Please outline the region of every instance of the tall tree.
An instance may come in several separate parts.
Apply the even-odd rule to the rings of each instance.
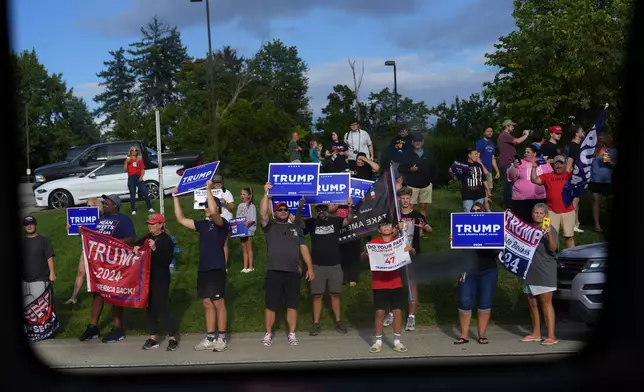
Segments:
[[[430,114],[438,117],[433,130],[436,135],[456,135],[471,139],[479,138],[484,128],[491,127],[495,130],[500,123],[494,102],[488,98],[483,97],[477,93],[471,95],[469,99],[461,99],[457,96],[454,102],[449,105],[443,102],[429,110]]]
[[[611,115],[616,116],[619,112],[618,94],[620,89],[619,71],[624,61],[629,18],[632,2],[627,0],[598,1],[578,0],[514,0],[514,15],[517,29],[508,35],[500,38],[494,53],[487,54],[487,64],[500,69],[493,82],[485,84],[485,94],[498,102],[502,115],[533,129],[542,129],[554,123],[566,123],[570,115],[575,116],[578,122],[587,126],[593,123],[603,104],[607,102],[611,104]],[[610,119],[606,124],[610,128]]]
[[[67,103],[67,108],[65,117],[71,133],[77,142],[84,143],[92,144],[101,141],[101,133],[98,125],[95,121],[95,119],[84,99],[74,96],[72,96]]]
[[[277,39],[264,44],[252,60],[253,72],[258,78],[257,84],[261,91],[265,92],[268,99],[272,100],[276,108],[281,110],[296,119],[296,124],[308,129],[312,124],[312,113],[309,106],[308,89],[308,79],[306,75],[308,71],[308,66],[300,56],[296,46],[286,46],[281,40]]]
[[[333,92],[328,95],[327,100],[327,104],[321,111],[323,116],[317,119],[315,127],[319,131],[324,131],[323,140],[330,140],[331,133],[336,132],[340,138],[346,133],[349,123],[352,119],[357,118],[356,107],[356,96],[353,90],[348,85],[334,85]]]
[[[170,103],[175,102],[180,98],[177,89],[177,75],[183,64],[188,58],[186,48],[182,44],[180,34],[177,28],[169,25],[155,15],[147,25],[141,28],[142,40],[131,44],[128,53],[132,56],[130,64],[139,83],[139,97],[142,107],[146,111],[151,111],[165,106]]]
[[[374,140],[383,138],[388,139],[391,132],[392,119],[395,118],[395,103],[396,97],[393,92],[389,88],[385,88],[379,92],[369,94],[366,104],[366,108],[363,112],[364,117],[366,117],[369,131]],[[406,123],[410,130],[416,132],[426,131],[429,114],[429,110],[424,102],[415,102],[412,98],[404,97],[398,92],[398,114],[397,118],[399,122]]]
[[[104,91],[94,97],[94,101],[99,105],[95,112],[97,116],[104,115],[104,119],[100,124],[104,126],[109,126],[113,124],[122,105],[131,100],[133,97],[135,82],[135,77],[128,63],[125,53],[125,49],[122,47],[115,51],[108,51],[112,59],[104,62],[105,69],[96,75],[103,80],[98,84],[104,88]]]

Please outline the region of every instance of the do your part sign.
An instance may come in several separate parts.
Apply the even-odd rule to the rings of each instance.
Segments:
[[[201,210],[205,209],[206,204],[207,200],[207,189],[199,189],[194,191],[194,204],[193,208],[197,210]],[[213,197],[221,199],[223,193],[223,189],[211,189]]]
[[[317,163],[301,163],[297,164],[291,163],[269,163],[268,181],[272,186],[268,193],[271,196],[316,196],[318,193],[319,175],[320,165]]]
[[[369,258],[370,266],[371,271],[392,271],[397,270],[406,265],[411,263],[411,258],[409,253],[404,250],[406,244],[406,240],[404,236],[402,236],[388,243],[383,244],[367,243],[366,247]]]
[[[505,245],[504,239],[505,213],[501,212],[487,212],[483,213],[451,213],[451,232],[452,238],[451,249],[504,249]]]
[[[199,189],[205,188],[208,181],[212,179],[219,165],[219,161],[209,163],[185,170],[177,187],[177,196],[189,193]]]

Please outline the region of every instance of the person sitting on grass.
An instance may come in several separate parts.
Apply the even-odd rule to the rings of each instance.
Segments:
[[[393,350],[397,352],[406,352],[409,350],[401,343],[402,321],[402,309],[404,308],[406,299],[402,280],[401,269],[391,271],[372,271],[373,302],[375,309],[375,340],[369,351],[372,353],[380,353],[382,346],[383,324],[386,310],[390,308],[393,315]],[[372,239],[368,244],[386,244],[395,240],[395,226],[392,221],[385,217],[378,223],[378,231],[382,237]],[[414,250],[409,244],[403,249],[411,254],[415,254]],[[368,259],[368,253],[364,252],[361,257]]]

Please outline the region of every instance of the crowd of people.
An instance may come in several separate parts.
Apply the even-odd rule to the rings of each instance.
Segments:
[[[300,344],[296,335],[302,276],[310,282],[313,307],[313,327],[309,333],[312,337],[321,333],[322,296],[330,295],[335,332],[348,333],[342,318],[341,297],[343,289],[357,286],[362,261],[367,257],[362,238],[339,244],[341,228],[352,222],[354,202],[350,198],[346,204],[314,205],[314,217],[302,219],[303,199],[296,215],[291,215],[286,202],[273,203],[269,194],[272,184],[266,183],[258,208],[251,188],[244,188],[240,193],[241,203],[236,206],[231,192],[225,188],[222,176],[217,174],[207,184],[207,198],[201,219],[185,218],[178,196],[174,198],[174,215],[179,225],[198,234],[198,260],[185,260],[197,263],[196,294],[203,301],[206,334],[195,350],[225,351],[228,346],[226,289],[228,277],[228,246],[230,222],[236,207],[236,217],[245,217],[250,234],[254,234],[259,225],[264,233],[267,250],[265,286],[265,334],[262,345],[273,345],[275,313],[285,305],[288,328],[287,341],[292,347]],[[562,151],[551,146],[562,137],[561,126],[550,127],[550,141],[539,137],[525,148],[522,158],[517,155],[517,147],[532,134],[526,129],[519,138],[513,135],[515,123],[506,119],[495,146],[492,128],[488,128],[466,153],[466,158],[445,169],[461,182],[462,210],[466,212],[489,212],[494,180],[503,180],[503,204],[522,220],[545,231],[524,283],[532,321],[532,332],[521,341],[537,341],[544,345],[556,344],[552,295],[556,288],[557,269],[555,255],[559,247],[559,232],[565,239],[565,247],[574,246],[574,233],[579,230],[577,212],[579,202],[566,208],[561,198],[563,186],[568,180],[585,133],[581,127],[572,127],[570,145]],[[400,210],[400,222],[384,219],[378,225],[378,235],[367,239],[373,243],[390,243],[402,232],[407,240],[405,250],[414,260],[421,251],[422,238],[433,230],[426,217],[438,168],[432,150],[425,148],[422,134],[410,134],[406,126],[400,125],[389,147]],[[149,335],[143,349],[158,349],[157,325],[160,318],[169,337],[167,351],[179,348],[178,329],[169,308],[171,265],[176,262],[176,244],[166,228],[166,218],[156,212],[146,219],[149,233],[138,239],[132,219],[120,211],[122,200],[116,195],[102,195],[103,202],[91,200],[88,204],[100,206],[101,215],[95,230],[131,245],[136,253],[144,243],[152,249],[149,291],[148,322]],[[374,341],[369,351],[376,354],[382,350],[383,327],[393,326],[393,349],[398,352],[408,351],[402,341],[403,315],[406,311],[405,331],[415,331],[415,315],[419,301],[417,283],[402,268],[394,271],[372,271],[371,276],[374,309]],[[475,250],[479,263],[474,271],[463,272],[458,279],[458,310],[462,334],[453,344],[468,344],[472,308],[476,297],[478,317],[478,343],[487,344],[486,330],[493,305],[492,300],[498,277],[496,250]],[[310,158],[319,161],[326,172],[349,172],[357,178],[371,179],[382,170],[374,160],[374,147],[369,135],[353,120],[350,130],[341,140],[336,132],[324,147],[317,141],[311,144]],[[26,304],[30,292],[56,279],[53,247],[47,238],[38,234],[36,218],[28,215],[24,221],[25,231],[23,289]],[[611,193],[611,172],[617,158],[608,138],[600,137],[592,167],[589,189],[595,203]],[[100,337],[99,322],[105,300],[94,292],[90,320],[79,340],[84,341]],[[122,308],[113,306],[113,328],[101,340],[107,344],[125,339]],[[254,273],[253,235],[242,239],[243,273]],[[75,303],[85,275],[85,265],[81,256],[74,292],[68,303]],[[289,146],[291,162],[300,162],[302,151],[295,133]],[[541,337],[539,307],[543,312],[547,328],[546,338]],[[599,209],[594,207],[595,228],[600,232]],[[211,189],[220,189],[220,197],[214,197]],[[545,217],[550,218],[551,226],[543,225]],[[310,250],[305,238],[308,234],[311,241]]]

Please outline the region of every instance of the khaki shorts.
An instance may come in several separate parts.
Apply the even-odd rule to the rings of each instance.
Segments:
[[[575,210],[569,212],[558,214],[550,211],[548,215],[551,221],[551,227],[555,228],[557,231],[567,238],[574,237],[575,217]]]
[[[493,189],[494,179],[492,172],[488,173],[486,177],[486,181],[488,185],[489,189]]]
[[[432,190],[433,188],[431,182],[430,185],[423,189],[415,188],[411,187],[412,191],[411,204],[417,205],[418,204],[432,204]]]

